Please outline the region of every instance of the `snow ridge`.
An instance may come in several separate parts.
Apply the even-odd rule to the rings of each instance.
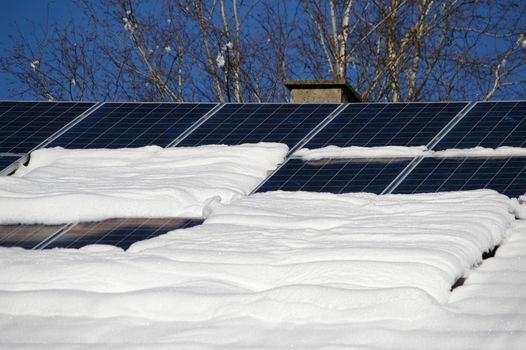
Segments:
[[[495,149],[482,147],[478,146],[473,148],[463,149],[450,149],[439,151],[430,150],[425,146],[390,146],[368,147],[351,146],[349,147],[340,147],[331,145],[322,148],[314,149],[303,148],[294,153],[294,156],[301,157],[304,161],[308,161],[326,159],[380,158],[409,158],[422,157],[445,158],[459,158],[470,157],[474,158],[481,157],[487,158],[506,157],[526,157],[526,148],[502,146]]]

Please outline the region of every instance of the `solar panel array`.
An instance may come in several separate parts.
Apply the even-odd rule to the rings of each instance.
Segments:
[[[306,143],[305,147],[313,149],[333,145],[341,147],[359,146],[364,147],[387,146],[391,145],[404,146],[412,146],[427,145],[468,104],[459,102],[457,103],[402,103],[350,104]],[[300,190],[340,193],[349,192],[368,192],[381,193],[410,162],[389,161],[385,162],[363,160],[359,162],[341,159],[315,164],[291,159],[272,176],[258,191],[279,190],[293,191]]]
[[[501,159],[473,159],[469,158],[457,159],[424,159],[400,184],[393,192],[400,193],[432,192],[441,191],[466,190],[482,188],[490,188],[511,197],[516,197],[526,192],[526,158],[516,157]],[[436,149],[441,150],[453,148],[467,148],[478,147],[495,148],[503,146],[514,147],[526,147],[526,101],[516,102],[478,102],[437,145]]]
[[[300,104],[229,104],[219,105],[211,103],[134,103],[0,102],[0,171],[33,149],[44,146],[60,146],[68,148],[104,148],[135,147],[154,144],[165,147],[266,142],[283,142],[294,150],[299,147],[318,148],[333,145],[342,147],[357,146],[415,146],[426,145],[434,149],[511,146],[526,147],[526,101],[463,103],[462,102],[414,103]],[[411,193],[491,188],[510,196],[516,197],[526,192],[526,157],[488,158],[467,158],[359,159],[323,159],[315,161],[304,161],[292,155],[257,191],[275,190],[333,192]],[[126,249],[134,242],[178,229],[198,225],[201,221],[182,218],[152,219],[113,219],[100,222],[53,226],[35,225],[0,225],[0,246],[20,246],[26,248],[78,248],[88,244],[111,244]]]

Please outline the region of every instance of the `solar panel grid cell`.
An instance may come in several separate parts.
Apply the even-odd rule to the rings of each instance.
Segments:
[[[280,142],[285,143],[291,148],[299,142],[331,113],[339,105],[335,104],[227,104],[178,144],[178,146],[195,146],[207,144],[226,144],[233,145],[245,143],[270,142]]]
[[[0,152],[25,153],[30,151],[48,138],[71,122],[77,117],[88,109],[93,106],[93,103],[41,102],[17,102],[9,108],[6,107],[0,118]]]
[[[165,147],[213,108],[216,104],[175,103],[106,103],[99,108],[54,141],[50,146],[61,146],[67,148],[110,148],[137,147],[149,145],[157,145]]]

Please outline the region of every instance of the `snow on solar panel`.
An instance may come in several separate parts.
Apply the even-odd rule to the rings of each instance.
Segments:
[[[112,148],[137,147],[151,145],[167,146],[214,107],[217,104],[209,103],[104,103],[104,104],[51,143],[50,146],[61,146],[67,148]]]
[[[178,144],[178,146],[195,146],[207,144],[224,144],[233,145],[245,143],[270,142],[286,143],[291,149],[299,142],[332,112],[337,108],[338,104],[293,104],[285,103],[283,104],[226,104],[221,109]]]
[[[493,148],[503,146],[526,147],[526,101],[518,102],[478,102],[460,121],[435,147],[436,150],[441,150],[453,148],[470,148],[478,146]]]
[[[94,105],[94,103],[52,102],[1,102],[0,107],[0,152],[23,153],[27,153],[43,142],[48,138],[71,122],[81,114]]]
[[[1,156],[0,154],[0,171],[1,171],[6,168],[20,158],[21,157],[15,156]]]
[[[0,225],[0,246],[5,247],[22,247],[26,249],[31,249],[58,231],[63,225],[25,225],[19,224],[17,225]]]
[[[129,218],[125,219],[111,219],[99,222],[81,223],[77,224],[49,244],[44,248],[75,248],[77,249],[90,244],[102,244],[113,245],[125,249],[135,242],[151,238],[168,232],[177,229],[191,227],[200,224],[203,220],[180,218],[152,219]]]
[[[445,159],[427,158],[422,160],[416,167],[395,189],[392,193],[414,193],[471,190],[485,188],[493,189],[510,197],[517,197],[526,193],[526,156],[500,159],[476,159],[472,158],[454,159]]]
[[[259,188],[257,192],[262,192],[275,190],[296,191],[329,192],[333,193],[364,192],[381,193],[409,163],[409,160],[377,160],[373,161],[363,160],[333,159],[305,162],[300,159],[290,159]]]
[[[393,145],[402,146],[418,146],[427,144],[468,104],[463,102],[440,103],[388,103],[350,104],[307,143],[304,147],[312,149],[333,145],[342,147],[355,146],[368,146],[366,147]]]

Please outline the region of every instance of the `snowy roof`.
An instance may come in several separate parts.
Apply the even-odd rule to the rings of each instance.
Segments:
[[[0,140],[0,166],[6,164],[5,173],[16,172],[0,179],[0,245],[16,247],[0,248],[0,345],[11,348],[71,347],[174,348],[318,348],[417,349],[428,348],[455,349],[491,348],[522,349],[526,341],[526,277],[526,151],[526,104],[520,101],[496,103],[459,103],[314,105],[262,104],[93,104],[0,102],[0,135],[25,131],[2,121],[41,115],[55,127],[35,129],[25,140],[10,136]],[[25,164],[12,165],[20,157]]]

